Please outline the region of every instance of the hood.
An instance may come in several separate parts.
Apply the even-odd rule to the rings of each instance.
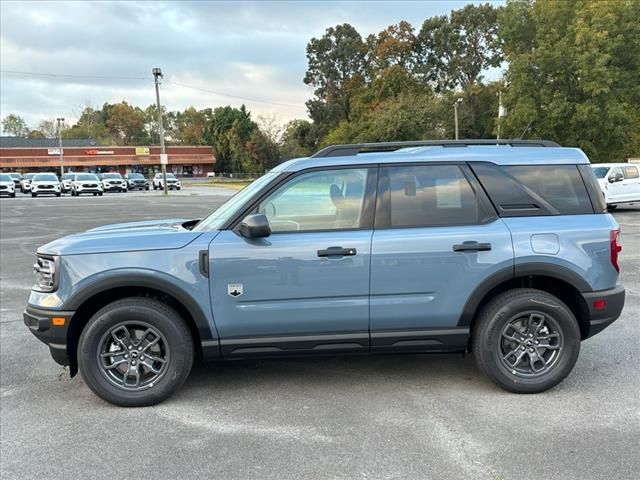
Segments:
[[[198,237],[203,232],[193,232],[181,226],[189,219],[167,219],[115,224],[98,227],[82,233],[74,234],[55,240],[39,248],[37,253],[53,255],[67,255],[97,253],[120,252],[147,250],[161,250],[182,248]]]

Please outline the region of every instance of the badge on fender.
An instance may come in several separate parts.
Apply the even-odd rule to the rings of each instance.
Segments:
[[[243,293],[243,284],[239,283],[232,283],[228,284],[228,295],[235,297],[241,296]]]

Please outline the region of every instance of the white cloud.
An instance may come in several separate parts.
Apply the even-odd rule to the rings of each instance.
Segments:
[[[87,103],[99,106],[106,102],[126,101],[143,108],[155,102],[151,68],[161,66],[167,80],[162,87],[162,102],[171,110],[181,110],[190,105],[199,108],[246,104],[256,117],[260,114],[277,114],[282,121],[306,116],[305,101],[312,96],[312,89],[302,83],[306,65],[305,45],[312,37],[322,35],[326,28],[345,22],[352,23],[364,37],[404,18],[418,28],[428,16],[446,13],[467,3],[463,1],[417,2],[336,2],[332,1],[196,2],[114,2],[40,1],[26,2],[0,1],[0,64],[3,71],[54,73],[83,77],[49,77],[2,73],[0,87],[0,116],[18,112],[34,127],[42,118],[72,117]],[[249,99],[243,101],[220,93]],[[141,78],[95,78],[100,77],[137,77]],[[190,85],[198,90],[176,85]]]

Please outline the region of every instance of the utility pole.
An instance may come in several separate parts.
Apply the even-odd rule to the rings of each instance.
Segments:
[[[154,76],[156,99],[158,114],[158,121],[160,141],[161,151],[161,164],[164,195],[168,195],[167,179],[166,174],[166,169],[167,157],[165,149],[163,121],[159,93],[159,79],[163,77],[160,67],[156,67],[152,69],[153,76]]]
[[[56,117],[58,131],[59,149],[60,164],[61,172],[61,179],[64,174],[64,159],[62,143],[62,139],[61,135],[62,131],[62,126],[65,119],[62,117],[58,117],[57,119]]]
[[[455,131],[455,140],[458,140],[459,138],[458,116],[458,106],[462,101],[461,97],[454,102],[454,111]]]

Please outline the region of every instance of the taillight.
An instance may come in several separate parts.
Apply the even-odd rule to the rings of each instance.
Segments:
[[[619,253],[622,249],[619,239],[620,234],[620,230],[612,230],[610,233],[610,248],[611,262],[615,269],[619,272],[620,270],[618,260]]]

